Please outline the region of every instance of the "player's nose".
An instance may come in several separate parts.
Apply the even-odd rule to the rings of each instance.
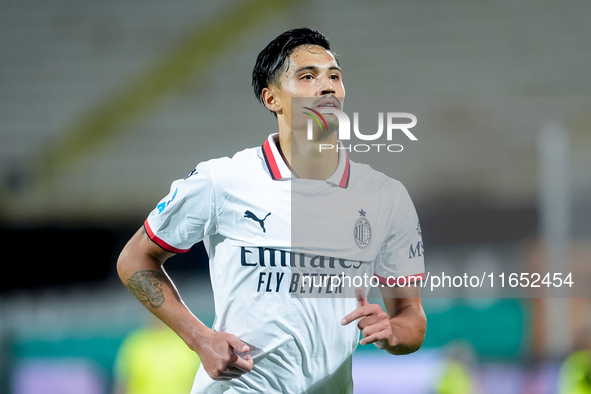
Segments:
[[[319,94],[320,96],[327,95],[335,95],[336,91],[333,81],[328,78],[321,78],[321,83],[319,87]]]

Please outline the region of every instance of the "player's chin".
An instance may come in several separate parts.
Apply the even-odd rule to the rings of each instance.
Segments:
[[[334,133],[335,132],[339,129],[339,122],[337,116],[334,114],[324,114],[324,118],[326,121],[328,129],[328,132]]]

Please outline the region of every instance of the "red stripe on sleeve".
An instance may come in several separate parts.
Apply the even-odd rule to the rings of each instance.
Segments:
[[[147,218],[144,223],[144,226],[148,235],[151,240],[163,249],[169,252],[176,253],[184,253],[188,252],[191,248],[185,249],[181,249],[173,247],[163,240],[157,237],[153,232],[148,223],[148,222]]]

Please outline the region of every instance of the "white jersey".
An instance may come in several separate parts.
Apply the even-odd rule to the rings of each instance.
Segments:
[[[351,360],[358,343],[359,331],[355,323],[343,327],[339,321],[358,306],[355,297],[343,297],[330,281],[334,275],[373,275],[384,283],[391,277],[421,276],[424,272],[422,240],[416,212],[405,188],[400,183],[364,165],[351,162],[344,151],[340,151],[337,171],[326,181],[293,179],[277,148],[277,134],[269,136],[262,147],[243,150],[230,157],[200,163],[186,179],[173,182],[169,193],[150,214],[144,225],[150,238],[164,249],[177,253],[187,251],[196,243],[203,240],[208,253],[215,308],[214,330],[232,333],[249,345],[254,362],[253,370],[232,381],[213,381],[201,366],[197,374],[192,393],[236,393],[253,392],[276,393],[352,393]]]

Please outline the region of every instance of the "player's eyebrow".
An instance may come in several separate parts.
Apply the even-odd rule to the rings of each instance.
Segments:
[[[314,71],[316,72],[320,70],[321,69],[317,66],[309,65],[311,66],[304,66],[299,68],[294,71],[294,74],[300,73],[300,72],[309,70],[310,71]],[[340,67],[336,66],[332,66],[327,69],[329,70],[334,70],[338,71],[342,73],[342,71]]]

